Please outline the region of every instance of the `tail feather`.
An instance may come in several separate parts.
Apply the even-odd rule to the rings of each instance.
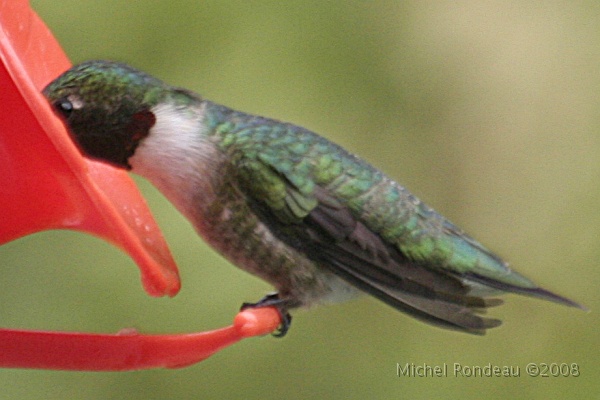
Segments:
[[[517,293],[518,294],[534,297],[550,301],[567,306],[578,308],[588,312],[588,308],[574,301],[545,289],[536,286],[532,287],[521,287],[478,275],[474,274],[466,274],[461,278],[473,281],[503,292]]]
[[[448,329],[458,330],[463,332],[480,335],[484,335],[487,329],[499,326],[502,322],[497,319],[481,317],[479,314],[487,307],[497,306],[503,302],[499,299],[485,299],[469,296],[460,296],[431,291],[425,297],[423,293],[413,292],[411,284],[409,291],[402,287],[402,281],[398,281],[396,286],[390,286],[361,274],[347,265],[335,263],[339,267],[333,270],[336,274],[355,286],[370,294],[389,305],[410,315],[415,318],[427,323]]]

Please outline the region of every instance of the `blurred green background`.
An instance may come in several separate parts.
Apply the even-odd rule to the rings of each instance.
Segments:
[[[492,314],[505,320],[504,325],[482,338],[440,330],[411,319],[370,298],[296,313],[292,330],[283,341],[267,337],[244,341],[197,365],[182,370],[158,370],[124,373],[81,373],[26,370],[0,370],[0,399],[180,399],[213,398],[283,399],[510,398],[591,398],[600,391],[600,348],[597,287],[600,282],[600,73],[600,2],[301,1],[158,1],[36,0],[31,4],[48,24],[74,63],[97,57],[124,61],[174,84],[189,88],[212,100],[243,110],[293,122],[322,134],[361,155],[411,189],[419,197],[510,261],[511,265],[544,286],[589,306],[590,313],[513,295]],[[144,294],[135,264],[120,251],[95,238],[78,233],[57,231],[32,235],[0,247],[3,282],[0,294],[1,326],[16,328],[110,332],[129,326],[148,333],[199,331],[229,325],[241,302],[257,300],[271,287],[226,263],[197,237],[190,226],[153,187],[136,178],[165,234],[182,273],[183,289],[175,299],[153,299]],[[520,378],[397,378],[396,364],[455,364],[521,367]],[[580,377],[530,378],[523,370],[528,362],[579,363]]]

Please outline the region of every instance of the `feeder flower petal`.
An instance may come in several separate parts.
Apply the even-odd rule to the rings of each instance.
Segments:
[[[164,239],[146,204],[133,182],[125,172],[83,158],[59,120],[53,114],[49,105],[40,92],[47,83],[70,67],[70,63],[49,30],[24,0],[0,0],[0,89],[2,106],[0,110],[0,222],[0,244],[28,234],[48,229],[73,229],[97,235],[125,250],[139,266],[146,291],[153,296],[175,295],[180,287],[178,271]]]

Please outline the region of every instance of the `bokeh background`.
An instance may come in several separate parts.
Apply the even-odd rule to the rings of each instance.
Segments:
[[[173,84],[192,89],[210,99],[238,109],[294,122],[320,133],[369,160],[542,285],[589,306],[590,313],[513,295],[492,314],[505,320],[503,326],[479,337],[444,331],[419,323],[370,298],[296,313],[291,333],[282,341],[268,337],[247,340],[187,369],[118,373],[83,373],[25,370],[0,370],[0,399],[175,399],[230,398],[266,399],[525,398],[593,398],[600,390],[600,349],[597,287],[600,282],[600,73],[600,2],[472,1],[199,1],[35,0],[32,5],[51,28],[74,63],[97,57],[125,61]],[[135,265],[125,254],[98,239],[78,233],[57,231],[35,234],[0,247],[1,282],[0,319],[2,326],[16,328],[111,332],[130,326],[147,333],[191,332],[229,325],[241,302],[256,300],[272,288],[228,264],[201,241],[189,225],[153,187],[136,178],[165,234],[181,270],[184,288],[175,299],[152,299],[143,292]],[[519,366],[521,378],[422,378],[396,377],[397,364],[438,365]],[[580,377],[530,378],[524,371],[528,362],[578,363]]]

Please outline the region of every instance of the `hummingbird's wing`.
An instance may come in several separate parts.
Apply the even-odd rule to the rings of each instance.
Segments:
[[[282,167],[273,165],[268,157],[256,156],[238,159],[236,171],[239,175],[240,188],[249,198],[255,211],[276,235],[349,283],[394,307],[428,323],[472,333],[483,334],[487,328],[499,326],[499,320],[482,317],[476,314],[491,306],[501,304],[501,300],[483,298],[469,295],[470,288],[456,274],[430,268],[425,263],[411,261],[395,246],[387,242],[325,188],[315,184],[306,176],[281,171]]]
[[[500,304],[500,299],[483,299],[492,294],[511,292],[528,295],[574,307],[585,308],[570,300],[538,287],[535,283],[509,268],[503,261],[372,166],[325,139],[302,128],[258,117],[254,119],[240,132],[232,152],[240,190],[244,192],[255,210],[276,236],[356,287],[395,307],[427,322],[473,333],[484,333],[487,328],[498,326],[500,321],[476,315],[488,307]]]

